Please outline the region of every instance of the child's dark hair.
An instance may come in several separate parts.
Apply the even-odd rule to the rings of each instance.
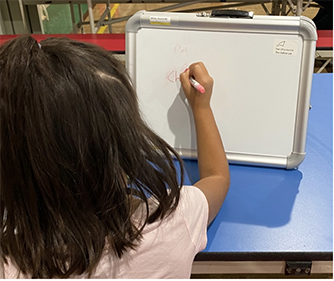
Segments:
[[[72,274],[91,273],[97,264],[107,242],[118,257],[130,248],[134,249],[140,240],[144,225],[165,217],[175,210],[179,202],[180,190],[183,183],[183,164],[176,152],[165,142],[147,127],[140,114],[136,94],[124,67],[111,53],[97,46],[63,38],[49,38],[41,42],[41,47],[29,34],[6,42],[0,48],[0,127],[1,131],[0,148],[1,155],[0,182],[1,213],[0,254],[4,262],[8,256],[23,273],[39,278],[68,277]],[[148,206],[147,195],[152,197],[159,203],[156,211],[147,215],[142,225],[137,226],[130,219],[135,208],[133,197],[139,197]],[[175,167],[172,155],[180,162],[180,178]]]

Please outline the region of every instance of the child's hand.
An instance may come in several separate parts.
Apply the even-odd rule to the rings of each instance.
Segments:
[[[197,62],[199,63],[194,63],[190,65],[188,69],[180,75],[181,84],[186,97],[193,111],[203,108],[210,108],[210,101],[212,93],[213,81],[212,77],[210,77],[206,68],[202,62]],[[204,87],[205,91],[204,93],[201,93],[194,88],[189,81],[189,77],[192,77]]]

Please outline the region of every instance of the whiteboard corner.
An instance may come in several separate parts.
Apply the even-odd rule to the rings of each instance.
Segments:
[[[314,22],[310,19],[306,17],[302,16],[300,18],[300,27],[299,32],[305,41],[317,41],[318,38],[317,33],[316,27]]]
[[[302,153],[292,152],[287,158],[287,162],[286,169],[293,169],[298,167],[303,161],[305,157],[306,153]]]
[[[141,18],[146,12],[145,10],[141,10],[132,15],[127,22],[125,28],[125,33],[137,33],[138,31],[141,27]]]

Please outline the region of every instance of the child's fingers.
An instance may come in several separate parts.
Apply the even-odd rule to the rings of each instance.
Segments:
[[[180,79],[182,87],[184,91],[185,92],[189,92],[191,89],[191,85],[189,81],[189,69],[187,69],[182,73],[180,75]]]
[[[188,69],[187,69],[180,75],[180,79],[183,90],[187,98],[192,98],[192,93],[198,93],[196,89],[192,86],[189,80],[190,77],[194,78],[194,79],[204,87],[205,91],[208,91],[209,95],[212,92],[213,80],[210,76],[205,66],[202,62],[198,62],[191,64]]]
[[[205,82],[206,78],[210,76],[209,75],[208,72],[206,68],[202,62],[196,62],[198,63],[193,63],[189,68],[189,75],[193,77],[199,82]]]

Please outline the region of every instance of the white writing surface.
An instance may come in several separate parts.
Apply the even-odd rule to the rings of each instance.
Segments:
[[[302,49],[302,39],[296,35],[282,35],[247,33],[231,33],[227,32],[154,29],[145,28],[138,31],[136,46],[136,75],[135,79],[141,110],[150,127],[175,148],[196,150],[195,134],[192,115],[181,89],[179,75],[193,62],[202,61],[206,66],[210,74],[214,79],[214,90],[211,103],[220,132],[227,152],[264,155],[289,156],[292,151],[295,123]]]

